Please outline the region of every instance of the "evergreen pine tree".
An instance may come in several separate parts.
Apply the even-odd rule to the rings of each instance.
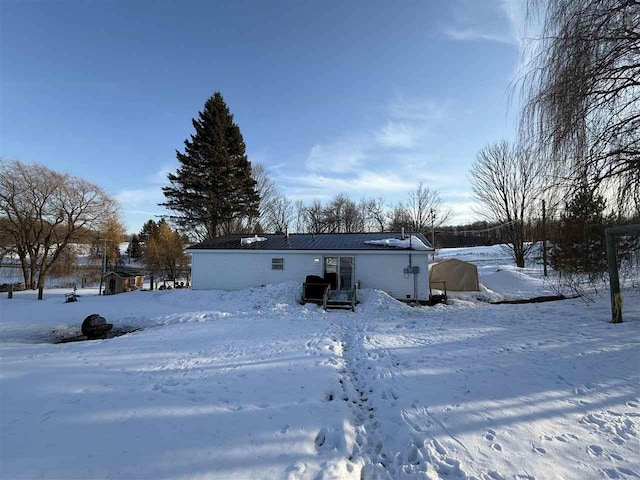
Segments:
[[[604,230],[607,222],[604,215],[606,203],[603,197],[595,192],[587,185],[583,185],[566,205],[565,210],[561,215],[559,227],[551,251],[551,261],[554,268],[564,274],[586,274],[592,277],[600,275],[607,270],[607,260],[605,248]]]
[[[129,243],[127,253],[129,257],[133,259],[137,259],[141,257],[141,248],[140,239],[137,234],[132,234]]]
[[[176,151],[180,166],[176,172],[168,175],[171,186],[162,188],[167,201],[163,204],[175,213],[170,217],[180,229],[204,239],[227,233],[238,220],[256,218],[258,214],[259,195],[256,190],[256,183],[251,174],[251,165],[245,153],[246,147],[241,133],[220,93],[216,93],[206,101],[204,108],[197,119],[193,119],[195,134],[185,141],[185,153]]]
[[[144,243],[148,241],[149,236],[153,234],[158,228],[158,223],[151,219],[144,223],[139,234],[139,240]],[[163,221],[164,219],[159,220]]]
[[[145,261],[147,254],[147,249],[149,244],[149,240],[157,231],[159,227],[159,223],[157,223],[152,219],[151,219],[144,223],[138,236],[140,240],[140,252],[139,259]],[[164,219],[161,219],[160,222],[164,222]]]

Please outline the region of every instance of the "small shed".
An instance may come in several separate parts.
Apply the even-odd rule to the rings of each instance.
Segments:
[[[136,276],[128,272],[114,271],[105,275],[104,279],[105,281],[105,286],[104,295],[111,295],[130,291],[136,289],[135,280],[136,282]]]
[[[473,264],[452,258],[440,261],[431,265],[429,274],[430,284],[431,288],[436,289],[450,291],[480,291],[477,267]]]

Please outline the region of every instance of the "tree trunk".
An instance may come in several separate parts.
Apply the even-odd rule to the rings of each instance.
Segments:
[[[19,253],[20,257],[21,267],[22,269],[24,281],[24,285],[25,289],[26,289],[30,288],[29,269],[27,264],[26,255],[20,254]]]
[[[39,275],[38,273],[37,287],[39,290],[44,287],[46,276],[48,272],[48,268],[44,265],[43,265],[40,270]]]
[[[36,284],[36,279],[37,265],[35,260],[31,259],[30,262],[30,269],[29,288],[33,290],[37,289]]]

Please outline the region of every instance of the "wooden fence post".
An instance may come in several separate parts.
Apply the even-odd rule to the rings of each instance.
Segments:
[[[610,291],[612,314],[612,318],[611,323],[622,323],[622,300],[620,288],[617,263],[616,240],[616,235],[612,231],[608,230],[606,232],[606,244],[608,264],[610,283]]]

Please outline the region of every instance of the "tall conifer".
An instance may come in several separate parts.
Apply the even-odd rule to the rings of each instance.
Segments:
[[[233,117],[220,93],[216,92],[205,104],[197,119],[193,119],[195,134],[185,141],[184,153],[176,151],[180,166],[177,171],[168,175],[171,186],[162,188],[167,201],[162,204],[174,212],[171,218],[182,230],[202,239],[210,238],[226,233],[241,220],[258,217],[259,196],[256,189],[256,183],[251,174],[251,165],[246,155],[246,147],[238,125],[233,122]]]
[[[563,274],[586,274],[592,277],[596,277],[603,274],[608,269],[605,245],[605,228],[609,222],[604,213],[606,205],[605,199],[585,183],[566,204],[565,209],[561,216],[559,227],[551,251],[551,261],[554,268]]]

